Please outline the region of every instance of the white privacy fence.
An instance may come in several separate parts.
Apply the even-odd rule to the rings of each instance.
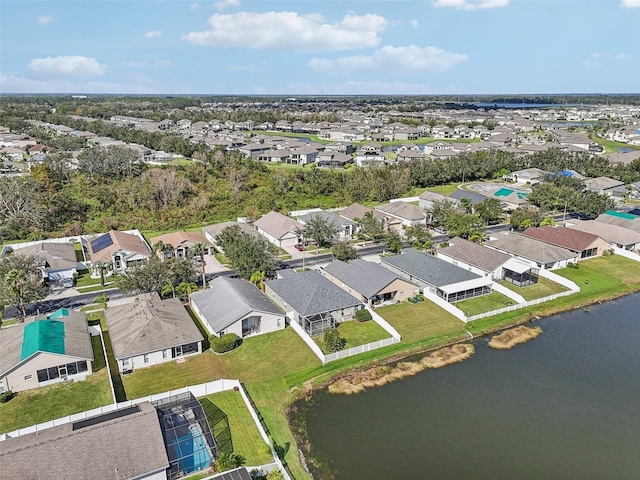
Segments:
[[[36,433],[57,426],[75,422],[145,402],[153,402],[186,393],[190,393],[197,398],[234,389],[239,392],[250,414],[254,421],[262,439],[270,448],[274,462],[260,467],[258,469],[270,470],[278,467],[286,480],[292,480],[285,467],[275,451],[258,415],[243,386],[239,380],[223,379],[214,381],[186,387],[161,393],[122,402],[111,404],[24,428],[0,435],[0,442],[9,439],[32,433]]]
[[[640,262],[640,255],[637,253],[633,251],[627,250],[617,247],[614,246],[613,249],[615,254],[635,261]]]
[[[400,342],[401,338],[400,334],[386,321],[378,314],[370,308],[366,307],[372,315],[372,320],[382,327],[386,331],[389,333],[390,337],[385,339],[354,347],[329,354],[325,354],[306,331],[293,319],[293,313],[287,313],[291,326],[318,358],[319,358],[323,365],[329,362],[348,357],[369,351],[374,350]]]

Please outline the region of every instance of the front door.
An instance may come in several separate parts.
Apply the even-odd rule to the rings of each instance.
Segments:
[[[66,365],[64,366],[59,367],[59,373],[60,377],[62,380],[66,380],[68,375],[67,374],[67,370]]]
[[[181,357],[183,353],[182,350],[182,346],[178,346],[173,348],[173,358],[180,357]]]

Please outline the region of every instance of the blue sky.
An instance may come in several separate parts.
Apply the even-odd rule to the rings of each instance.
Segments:
[[[225,0],[213,1],[113,0],[57,1],[1,0],[0,13],[1,42],[0,87],[1,93],[86,93],[259,94],[429,94],[640,93],[640,0],[454,0],[270,1]]]

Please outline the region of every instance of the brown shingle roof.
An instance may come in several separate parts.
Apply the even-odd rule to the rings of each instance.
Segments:
[[[304,228],[302,224],[291,218],[275,211],[272,211],[265,215],[264,215],[254,223],[255,227],[271,235],[276,238],[281,238],[289,232],[294,233]]]
[[[530,227],[523,231],[522,235],[543,241],[547,243],[571,250],[577,252],[581,252],[587,248],[600,237],[589,233],[574,230],[560,226],[555,227],[549,226],[542,227]]]
[[[175,248],[182,246],[189,248],[193,247],[196,243],[201,243],[206,246],[210,246],[212,244],[199,233],[193,232],[175,232],[151,238],[151,244],[153,245],[160,241],[162,241],[164,245],[170,245]]]
[[[152,255],[147,245],[136,234],[130,234],[114,230],[112,230],[107,233],[111,238],[112,244],[105,248],[94,253],[93,251],[91,242],[88,243],[88,248],[90,260],[93,262],[110,262],[112,253],[121,250],[148,256]]]

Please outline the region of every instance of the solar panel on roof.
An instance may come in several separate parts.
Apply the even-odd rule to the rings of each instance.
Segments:
[[[640,208],[635,208],[631,210],[627,213],[636,216],[640,216]]]
[[[72,430],[74,431],[86,427],[99,424],[107,421],[119,418],[130,415],[134,413],[140,412],[140,408],[137,404],[132,406],[117,410],[104,414],[75,422],[72,425]]]
[[[93,253],[96,253],[113,244],[113,241],[109,232],[91,241],[90,243]]]

